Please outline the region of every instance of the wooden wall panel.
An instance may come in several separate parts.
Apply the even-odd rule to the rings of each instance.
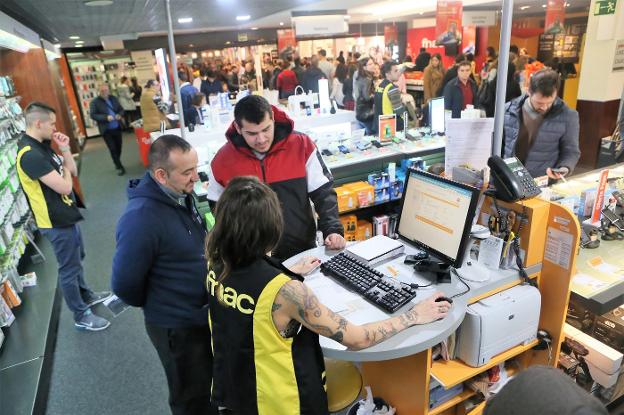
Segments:
[[[82,118],[82,113],[77,100],[73,82],[70,68],[67,60],[66,55],[63,54],[59,61],[60,70],[68,103],[70,107],[74,113],[77,119],[78,127],[83,135],[86,136],[86,131],[83,119]]]
[[[596,169],[600,149],[601,139],[612,134],[615,128],[620,100],[615,100],[604,102],[577,100],[577,110],[579,114],[580,127],[579,140],[581,155],[578,165],[585,168]]]

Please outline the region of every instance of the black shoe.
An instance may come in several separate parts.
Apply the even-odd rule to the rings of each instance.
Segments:
[[[83,298],[83,300],[87,305],[89,307],[103,302],[108,299],[112,296],[112,293],[108,291],[105,291],[101,292],[92,292],[85,298]]]
[[[121,176],[125,175],[126,171],[124,167],[121,167],[117,169],[117,172],[118,176]]]

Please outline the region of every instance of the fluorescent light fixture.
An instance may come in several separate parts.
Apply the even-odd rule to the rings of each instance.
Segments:
[[[193,18],[191,17],[183,17],[185,18],[180,18],[178,19],[178,23],[189,23],[193,21]]]
[[[70,36],[69,35],[69,39],[74,40],[79,40],[80,38],[80,36],[74,35]]]
[[[284,22],[280,22],[279,24],[280,26],[284,26]]]
[[[109,6],[113,4],[115,2],[112,0],[92,0],[91,1],[87,1],[83,4],[86,6],[95,7]]]
[[[231,41],[226,41],[225,44],[227,45],[231,44]]]
[[[80,48],[84,46],[83,44],[76,44],[75,47]]]
[[[250,19],[250,15],[238,15],[237,17],[236,15],[236,20],[239,21],[246,21]]]
[[[80,45],[86,43],[82,40],[78,41],[75,42],[76,45]]]
[[[518,9],[522,10],[525,10],[530,8],[532,6],[528,5],[524,5],[526,6],[522,6]]]
[[[257,28],[259,27],[252,27],[251,30],[255,30],[254,31],[259,29]]]

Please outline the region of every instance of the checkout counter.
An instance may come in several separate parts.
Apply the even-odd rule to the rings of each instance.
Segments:
[[[516,346],[497,355],[480,367],[473,367],[456,358],[451,360],[432,360],[432,348],[453,334],[465,318],[468,306],[521,284],[518,270],[514,268],[491,271],[492,278],[485,282],[467,282],[471,289],[466,294],[455,297],[450,311],[446,318],[429,324],[415,326],[373,347],[359,351],[351,351],[335,341],[321,337],[321,346],[326,357],[360,363],[364,384],[371,387],[375,396],[381,397],[394,407],[399,414],[421,415],[428,414],[481,414],[486,402],[475,405],[468,413],[463,406],[464,402],[474,397],[477,393],[468,388],[440,405],[430,409],[430,390],[434,383],[449,390],[504,362],[508,362],[507,370],[511,374],[535,364],[556,366],[560,343],[563,339],[563,329],[569,293],[569,285],[575,265],[580,230],[575,215],[565,207],[538,198],[512,204],[498,202],[499,210],[526,214],[526,222],[521,231],[521,248],[527,273],[536,282],[541,295],[541,307],[538,327],[549,332],[553,340],[552,350],[533,350],[539,340]],[[391,316],[319,272],[306,277],[305,282],[326,306],[354,323],[361,324],[382,320]],[[405,254],[414,253],[415,248],[404,241],[405,253],[399,257],[374,265],[375,269],[389,276],[392,270],[398,271],[395,277],[406,283],[426,284],[432,280],[428,275],[415,272],[412,268],[403,264]],[[417,297],[410,302],[414,304],[439,290],[449,297],[466,291],[466,287],[452,274],[451,283],[433,284],[429,287],[417,289]],[[478,223],[486,225],[490,216],[497,213],[490,198],[485,198],[478,215]],[[314,255],[324,261],[337,254],[318,247],[289,259],[287,265],[306,255]]]

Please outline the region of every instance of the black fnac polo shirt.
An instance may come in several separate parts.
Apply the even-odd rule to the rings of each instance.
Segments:
[[[51,140],[40,142],[29,136],[24,134],[18,143],[17,167],[19,179],[39,228],[54,228],[71,226],[84,218],[79,211],[73,194],[69,196],[59,194],[38,179],[55,170],[62,176],[64,167],[61,157],[56,154],[51,147]]]

